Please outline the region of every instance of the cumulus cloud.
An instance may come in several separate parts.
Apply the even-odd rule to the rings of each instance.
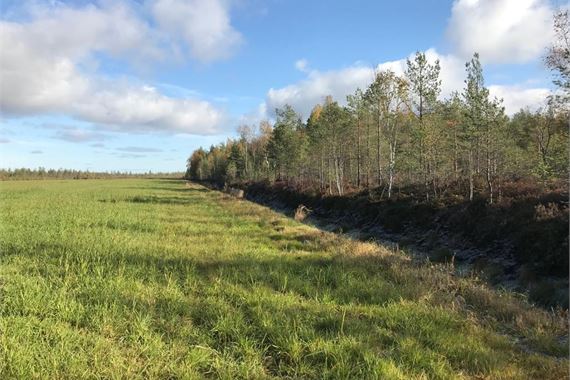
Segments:
[[[374,72],[373,68],[364,66],[352,66],[342,69],[323,72],[315,70],[310,72],[307,78],[297,83],[278,89],[271,88],[268,92],[266,98],[267,109],[271,112],[276,108],[282,107],[286,104],[290,105],[305,118],[310,114],[310,111],[315,104],[323,102],[325,96],[332,95],[335,100],[344,101],[345,97],[359,87],[364,88],[374,79]]]
[[[208,61],[228,56],[238,37],[230,26],[226,3],[219,1],[195,1],[181,5],[174,1],[157,0],[149,2],[158,19],[165,16],[167,6],[172,5],[173,9],[191,5],[193,18],[202,20],[190,30],[181,31],[156,29],[137,13],[128,3],[106,2],[104,6],[89,5],[78,8],[62,5],[34,7],[27,21],[0,21],[0,45],[3,51],[0,63],[0,112],[8,116],[55,114],[64,114],[78,119],[97,123],[108,129],[139,132],[156,131],[207,134],[215,133],[224,119],[224,112],[208,102],[191,97],[169,97],[148,86],[121,81],[117,84],[90,71],[99,53],[135,62],[161,60],[173,55],[180,39],[189,45],[195,59]]]
[[[178,35],[186,42],[192,55],[199,60],[206,62],[230,56],[242,42],[242,35],[231,26],[228,6],[229,2],[220,0],[156,0],[152,6],[152,12],[160,27],[171,34]]]
[[[187,48],[194,58],[205,62],[225,58],[232,54],[242,41],[241,35],[230,23],[230,2],[222,0],[147,0],[139,3],[119,0],[74,7],[65,3],[55,2],[48,4],[35,3],[27,8],[29,21],[25,23],[11,22],[16,26],[20,25],[25,27],[25,35],[19,35],[27,42],[33,42],[38,54],[57,55],[73,59],[84,57],[95,51],[102,51],[115,56],[130,59],[160,60],[172,58]]]
[[[547,96],[552,92],[548,89],[544,88],[526,88],[516,85],[512,86],[496,85],[491,85],[489,88],[490,95],[503,100],[503,105],[507,114],[511,115],[522,109],[528,109],[533,111],[546,106]]]
[[[440,54],[435,48],[430,48],[424,52],[428,61],[432,64],[434,64],[436,60],[439,60],[441,69],[440,78],[442,82],[442,87],[440,97],[444,98],[448,96],[454,91],[460,91],[463,86],[465,75],[465,62],[456,56],[451,54]],[[383,63],[379,64],[377,70],[390,70],[399,75],[404,75],[407,66],[406,61],[408,59],[413,60],[416,53],[412,53],[407,58]]]
[[[146,86],[138,87],[128,86],[116,87],[105,87],[93,92],[83,102],[79,102],[72,106],[72,112],[84,120],[104,125],[113,130],[128,130],[140,132],[166,130],[172,132],[207,134],[216,133],[225,117],[224,113],[210,103],[203,100],[170,98],[159,93],[153,88]]]
[[[255,125],[259,124],[263,120],[268,120],[269,116],[267,110],[267,106],[266,102],[261,102],[257,107],[257,108],[247,113],[241,115],[238,119],[238,125]]]
[[[9,143],[10,141],[9,139],[5,138],[0,138],[0,143],[2,144]]]
[[[552,34],[552,10],[547,0],[456,0],[453,6],[451,18],[448,25],[447,34],[454,45],[459,55],[466,58],[475,52],[479,52],[484,62],[508,63],[522,63],[539,57],[551,40]]]
[[[96,6],[91,4],[78,8],[56,3],[52,6],[47,5],[43,6],[37,5],[31,7],[30,21],[24,22],[3,22],[3,27],[15,29],[18,34],[18,42],[25,46],[32,46],[37,55],[53,57],[63,57],[74,60],[85,58],[93,52],[104,52],[114,56],[130,59],[159,59],[164,57],[168,52],[167,36],[159,34],[137,13],[135,9],[122,2],[107,2],[102,6]]]
[[[318,103],[322,103],[325,97],[329,95],[342,104],[346,102],[346,96],[353,93],[358,88],[364,89],[373,81],[375,70],[390,70],[399,75],[404,75],[406,67],[406,58],[382,63],[375,68],[367,66],[359,65],[323,72],[316,70],[310,71],[306,79],[291,85],[277,89],[271,88],[268,92],[266,98],[266,108],[272,112],[277,108],[283,107],[286,103],[290,105],[305,118],[309,115],[313,106]],[[430,49],[425,52],[427,59],[431,62],[435,62],[436,58],[440,60],[442,85],[442,97],[448,96],[451,92],[462,88],[464,75],[464,62],[452,55],[441,55],[434,49]],[[412,54],[407,58],[414,58]]]
[[[276,108],[289,104],[304,118],[308,117],[313,106],[318,103],[322,103],[325,97],[330,95],[341,104],[346,104],[346,96],[353,93],[358,88],[365,89],[373,80],[375,70],[390,70],[399,75],[404,75],[406,68],[406,59],[400,59],[379,64],[376,68],[361,66],[354,66],[323,72],[316,70],[311,71],[305,79],[293,84],[277,89],[271,88],[267,93],[265,107],[272,112]],[[541,88],[529,88],[525,86],[518,86],[490,85],[489,89],[492,96],[503,99],[503,104],[507,113],[512,114],[523,108],[535,109],[544,105],[545,100],[549,93],[549,89]],[[465,61],[452,54],[440,54],[433,48],[425,51],[426,58],[430,63],[440,60],[442,88],[440,99],[448,97],[453,91],[461,92],[464,86],[465,70]],[[411,54],[406,58],[413,59],[415,54]]]
[[[0,59],[0,109],[3,113],[14,114],[33,114],[47,112],[60,109],[85,94],[89,86],[89,80],[79,74],[72,60],[64,56],[43,52],[36,44],[36,40],[29,34],[29,30],[23,25],[6,22],[0,22],[0,44],[3,48],[2,59]]]

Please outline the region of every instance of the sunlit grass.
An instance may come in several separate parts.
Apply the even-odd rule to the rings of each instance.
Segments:
[[[567,376],[567,317],[530,307],[519,297],[494,291],[473,279],[456,278],[448,267],[417,263],[402,254],[395,254],[375,244],[356,242],[305,226],[262,207],[177,180],[36,181],[0,183],[0,378],[276,378],[419,379],[446,378],[515,378],[559,379]]]

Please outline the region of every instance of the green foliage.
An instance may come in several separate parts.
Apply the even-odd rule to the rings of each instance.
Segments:
[[[290,106],[286,105],[283,109],[276,109],[277,120],[273,128],[273,133],[268,143],[267,149],[271,166],[275,169],[277,180],[294,178],[300,175],[300,167],[304,160],[306,151],[306,137],[303,126],[299,117],[296,113]]]
[[[420,119],[425,114],[433,110],[437,105],[437,98],[441,91],[440,68],[439,59],[432,64],[428,62],[424,53],[417,51],[413,61],[407,59],[407,65],[406,76],[410,83],[410,89],[413,96],[414,107]]]
[[[232,181],[239,178],[240,179],[245,177],[246,171],[245,172],[246,166],[245,153],[242,144],[238,143],[232,143],[230,150],[230,154],[228,160],[228,166],[226,172],[232,170]]]
[[[467,78],[466,81],[466,86],[463,93],[463,99],[465,105],[462,126],[463,137],[466,143],[466,147],[471,150],[475,149],[475,145],[482,132],[481,129],[487,124],[486,115],[486,110],[489,100],[489,90],[484,86],[484,82],[481,64],[479,60],[479,56],[476,52],[471,60],[466,65]]]
[[[187,167],[186,178],[194,178],[200,180],[205,179],[207,174],[204,171],[204,167],[200,165],[202,160],[206,158],[207,154],[201,147],[199,149],[193,152],[187,163]]]
[[[240,139],[210,149],[208,153],[198,149],[189,160],[188,178],[221,182],[230,181],[278,181],[330,195],[343,195],[347,191],[365,189],[380,196],[392,197],[393,189],[409,189],[428,200],[436,200],[446,193],[460,194],[466,198],[485,197],[490,204],[500,199],[503,183],[531,177],[543,184],[568,179],[568,110],[552,101],[547,108],[533,112],[522,110],[510,118],[506,115],[501,99],[491,98],[485,84],[482,66],[477,53],[467,62],[465,87],[461,94],[455,93],[443,101],[438,100],[441,89],[439,61],[429,62],[424,54],[418,52],[413,60],[408,60],[404,78],[390,71],[378,71],[370,86],[347,97],[347,106],[342,106],[329,96],[323,103],[315,105],[305,126],[290,105],[276,111],[276,122],[272,128],[265,120],[256,134],[256,127],[240,126]]]

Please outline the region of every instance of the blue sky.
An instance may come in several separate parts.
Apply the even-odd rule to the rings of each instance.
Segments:
[[[0,47],[0,167],[35,167],[133,171],[184,171],[185,160],[194,148],[218,143],[234,135],[238,124],[256,124],[265,117],[271,119],[273,109],[290,103],[305,118],[312,106],[329,94],[341,102],[358,87],[365,87],[372,79],[374,69],[390,69],[401,75],[407,58],[417,50],[425,51],[429,59],[442,61],[443,97],[463,86],[464,63],[475,50],[481,53],[487,83],[493,95],[503,98],[507,112],[512,113],[522,107],[539,108],[551,88],[550,75],[540,62],[552,35],[551,14],[556,7],[568,7],[568,1],[526,0],[329,1],[241,0],[161,0],[103,1],[3,1],[1,6]]]

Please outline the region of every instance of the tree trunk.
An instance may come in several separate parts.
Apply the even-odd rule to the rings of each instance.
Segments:
[[[468,165],[469,185],[469,200],[472,201],[474,196],[474,192],[473,171],[473,149],[469,149]]]
[[[324,168],[324,159],[323,154],[321,151],[320,158],[320,166],[319,171],[320,189],[322,193],[325,187]]]
[[[247,180],[247,176],[249,172],[248,169],[248,145],[246,141],[245,143],[245,151],[244,168],[244,176]]]
[[[361,129],[361,121],[360,116],[358,116],[357,127],[357,187],[360,188],[361,182]]]
[[[395,163],[396,145],[395,141],[390,143],[390,154],[389,171],[389,175],[388,194],[388,198],[391,198],[393,184],[394,172]]]
[[[480,140],[478,137],[476,140],[476,172],[479,176],[480,172]]]
[[[493,188],[493,179],[491,153],[490,151],[492,142],[491,141],[490,133],[488,132],[487,140],[486,159],[486,179],[488,187],[489,195],[489,204],[493,204],[494,197]]]
[[[432,170],[431,175],[432,183],[434,198],[437,198],[438,194],[437,189],[438,189],[437,182],[437,164],[436,166],[437,160],[437,153],[435,158],[434,156],[432,167]]]
[[[454,180],[457,181],[458,177],[458,152],[457,133],[455,125],[454,127],[454,161],[453,165],[454,173]]]
[[[381,171],[381,123],[380,114],[378,114],[377,127],[377,181],[378,185],[380,185],[382,176]]]
[[[369,190],[370,186],[370,120],[371,119],[367,118],[366,129],[366,186]]]
[[[332,184],[331,167],[330,163],[330,159],[328,159],[327,161],[327,165],[328,183],[329,195],[332,195],[332,188],[333,188]]]

